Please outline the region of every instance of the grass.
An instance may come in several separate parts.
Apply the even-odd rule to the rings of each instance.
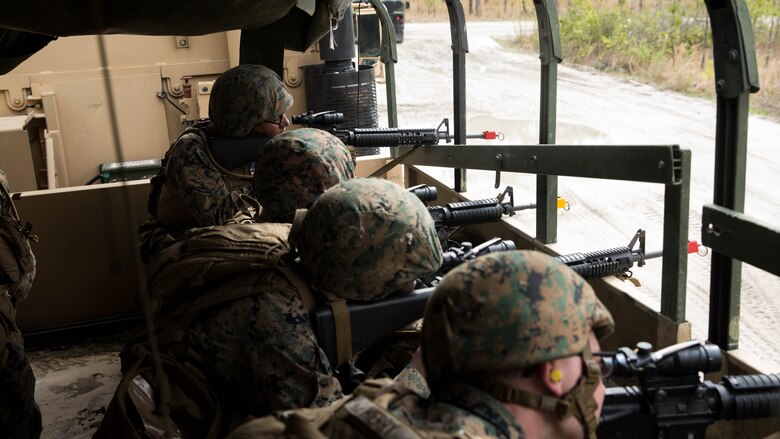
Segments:
[[[584,65],[606,72],[627,77],[668,90],[715,100],[715,81],[710,29],[703,3],[689,0],[559,0],[559,11],[564,60],[567,65]],[[749,0],[748,4],[760,18],[753,18],[757,63],[761,90],[750,98],[751,112],[780,121],[780,42],[777,37],[780,26],[780,12],[769,9],[759,0]],[[478,15],[474,0],[469,13],[469,2],[465,0],[463,6],[467,21],[482,20],[536,20],[532,0],[481,0]],[[406,23],[449,20],[444,2],[429,0],[413,0],[406,12]],[[538,36],[519,35],[510,45],[518,50],[538,53]]]

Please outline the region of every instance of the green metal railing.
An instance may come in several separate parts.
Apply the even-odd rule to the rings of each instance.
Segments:
[[[717,115],[715,149],[715,176],[713,206],[704,206],[704,218],[720,220],[718,224],[703,223],[702,241],[713,248],[710,285],[709,340],[724,349],[738,348],[740,294],[741,286],[741,262],[729,255],[727,242],[716,236],[715,230],[720,230],[728,224],[735,226],[749,222],[744,217],[735,216],[744,211],[747,146],[747,131],[749,107],[749,94],[757,92],[759,87],[753,32],[747,6],[744,0],[705,0],[710,19],[713,38],[713,52],[717,98]],[[730,218],[725,212],[742,222],[722,222]],[[726,209],[718,209],[714,206],[720,206]],[[737,253],[745,257],[745,253]]]
[[[557,112],[557,66],[563,60],[558,18],[554,0],[534,0],[537,19],[540,48],[541,72],[539,144],[555,144]],[[557,242],[557,206],[558,178],[554,175],[537,175],[536,212],[536,238],[546,244]]]

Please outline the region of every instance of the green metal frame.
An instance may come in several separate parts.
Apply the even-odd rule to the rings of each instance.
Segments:
[[[446,0],[450,24],[453,58],[453,89],[454,107],[453,128],[454,140],[455,144],[466,144],[466,76],[465,57],[468,52],[468,45],[464,13],[461,0]],[[464,193],[467,189],[467,180],[466,169],[454,168],[454,191]]]
[[[690,188],[691,153],[674,145],[564,145],[494,145],[478,146],[456,145],[452,146],[422,146],[405,160],[405,164],[447,167],[455,167],[502,172],[512,172],[621,180],[665,184],[665,192],[661,313],[677,323],[685,322],[685,310],[687,271],[687,252]],[[503,158],[499,163],[495,159],[499,154]]]
[[[395,32],[391,17],[381,0],[368,0],[377,13],[383,34],[383,38],[381,38],[380,61],[384,64],[385,73],[388,119],[388,123],[389,127],[398,127],[396,89],[395,74],[394,67],[398,60],[397,51],[397,44]]]
[[[539,144],[554,144],[556,133],[557,107],[557,66],[563,60],[558,18],[554,0],[533,0],[537,17],[540,49],[541,71],[540,115]],[[538,175],[536,191],[536,238],[546,244],[555,243],[557,239],[557,207],[558,177],[553,175]]]
[[[747,263],[771,273],[780,276],[780,229],[761,221],[726,208],[715,205],[705,205],[703,209],[702,224],[702,243],[721,254]]]
[[[744,0],[705,0],[710,19],[713,38],[713,50],[717,103],[714,204],[738,213],[744,212],[745,178],[747,147],[747,130],[749,106],[749,94],[758,91],[758,75],[753,34],[748,8]],[[741,262],[714,248],[712,254],[709,321],[709,340],[724,349],[734,349],[738,347],[740,293],[741,285]]]

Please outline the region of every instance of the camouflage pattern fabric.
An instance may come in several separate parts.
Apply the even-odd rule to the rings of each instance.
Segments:
[[[194,349],[202,355],[210,366],[219,386],[214,388],[223,390],[224,405],[239,414],[264,415],[272,411],[305,407],[320,407],[327,406],[342,396],[338,380],[334,378],[327,358],[317,344],[308,313],[295,288],[285,279],[280,277],[277,285],[269,288],[269,277],[274,273],[262,272],[239,276],[207,293],[214,294],[234,289],[256,291],[257,295],[216,307],[211,311],[205,312],[191,325],[190,336]]]
[[[149,206],[150,217],[139,229],[139,243],[143,260],[147,261],[163,248],[163,241],[173,241],[179,238],[180,233],[191,227],[201,227],[224,224],[233,218],[240,211],[239,196],[243,194],[252,197],[251,185],[247,184],[237,190],[231,190],[227,178],[211,161],[202,138],[193,132],[180,137],[169,150],[161,184],[165,185],[178,192],[185,209],[186,218],[179,218],[180,225],[163,224],[157,216],[157,205]]]
[[[231,188],[229,178],[211,161],[205,140],[196,133],[188,133],[181,136],[168,151],[161,181],[161,189],[150,196],[149,219],[138,231],[142,257],[146,261],[161,249],[160,240],[175,239],[180,229],[224,224],[239,212],[239,198],[241,194],[252,196],[251,184]],[[209,104],[211,123],[203,128],[205,132],[227,137],[243,137],[251,134],[255,126],[264,121],[275,121],[292,106],[293,100],[276,73],[265,67],[257,65],[241,65],[224,72],[215,82],[212,88]],[[169,190],[175,192],[179,197],[164,202],[182,203],[186,211],[179,212],[177,207],[168,207],[175,212],[170,220],[158,214],[160,194]]]
[[[35,377],[24,352],[20,334],[16,332],[14,337],[0,348],[0,402],[0,437],[9,439],[36,438],[40,437],[42,426],[41,413],[34,399],[35,383]],[[0,333],[5,332],[8,322],[0,322]],[[1,315],[0,320],[6,320]]]
[[[315,288],[352,300],[367,301],[382,298],[422,276],[436,271],[442,263],[442,252],[432,218],[420,200],[400,186],[390,181],[372,178],[356,178],[342,183],[326,191],[313,205],[294,239],[303,265],[311,272]]]
[[[218,77],[211,90],[209,105],[209,117],[212,121],[218,134],[229,137],[243,137],[249,134],[256,125],[264,121],[275,121],[293,105],[293,99],[276,73],[269,68],[259,65],[239,65],[228,70]]]
[[[383,439],[388,437],[405,439],[422,438],[491,438],[524,439],[524,432],[513,416],[501,403],[473,387],[458,385],[449,388],[434,399],[426,399],[395,384],[380,379],[376,385],[385,384],[379,389],[365,387],[374,385],[371,381],[364,383],[349,397],[338,402],[331,407],[316,409],[297,409],[250,421],[238,427],[229,435],[228,439],[312,438],[326,437],[334,439]]]
[[[338,138],[324,131],[311,128],[302,128],[280,134],[274,137],[258,152],[253,183],[253,194],[263,207],[262,220],[270,222],[291,222],[297,208],[309,208],[319,196],[332,186],[355,177],[355,167],[348,149]]]
[[[195,220],[194,226],[201,227],[223,224],[231,219],[239,211],[238,202],[238,194],[252,195],[250,184],[241,187],[239,191],[231,191],[224,175],[211,161],[206,150],[207,146],[197,134],[188,134],[181,137],[170,150],[165,170],[165,179],[176,188],[182,196],[182,200]]]
[[[413,366],[408,363],[397,376],[392,381],[397,385],[406,388],[426,400],[431,394],[427,381],[421,372]]]
[[[217,306],[199,316],[190,328],[194,347],[212,366],[215,377],[232,395],[234,404],[257,416],[276,410],[328,405],[342,396],[338,381],[333,377],[329,362],[317,343],[308,314],[295,285],[276,268],[239,276],[204,294],[232,296],[234,290],[256,292],[254,296]],[[339,282],[341,278],[349,279],[347,285],[355,279],[371,278],[371,282],[359,289],[363,297],[381,297],[421,274],[436,270],[441,262],[441,252],[432,219],[418,199],[394,183],[372,179],[352,179],[333,187],[319,198],[303,221],[299,252],[318,252],[318,262],[329,268],[313,271],[295,263],[289,266],[313,286]],[[352,244],[348,250],[360,256],[346,264],[340,254],[346,248],[325,247],[329,252],[324,255],[310,240],[320,237],[311,233],[316,228],[330,243],[341,240]],[[366,232],[380,233],[383,239],[367,239]],[[333,293],[340,295],[343,290],[337,289]]]
[[[519,369],[551,360],[581,353],[587,344],[591,330],[600,338],[612,331],[614,323],[610,313],[598,299],[588,283],[567,266],[542,253],[533,251],[512,251],[484,255],[460,265],[444,276],[429,300],[425,312],[422,333],[423,360],[433,392],[445,382],[478,372]]]
[[[503,404],[489,395],[471,386],[453,383],[438,391],[435,396],[426,400],[415,393],[401,394],[388,404],[388,410],[396,417],[403,420],[416,430],[421,431],[432,437],[467,437],[517,439],[523,439],[525,435],[521,426]]]
[[[0,438],[37,438],[41,435],[42,427],[40,410],[34,400],[35,378],[24,352],[21,334],[15,322],[15,317],[17,302],[25,298],[32,284],[34,273],[21,273],[18,265],[14,264],[13,243],[4,241],[3,234],[0,234],[0,238],[5,244],[0,246],[0,259],[9,262],[0,264],[0,315]],[[16,221],[11,200],[5,195],[10,193],[7,179],[4,172],[0,169],[0,215],[12,221]],[[10,293],[13,284],[14,295]]]

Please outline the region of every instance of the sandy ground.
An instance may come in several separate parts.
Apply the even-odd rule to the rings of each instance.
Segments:
[[[36,377],[36,399],[41,409],[44,425],[42,439],[82,439],[90,438],[101,423],[107,406],[121,378],[119,352],[122,347],[121,336],[75,345],[27,353]]]
[[[564,64],[559,66],[557,144],[676,144],[693,152],[689,239],[701,241],[701,206],[712,202],[714,170],[715,103],[664,91],[639,83]],[[538,54],[520,53],[505,49],[498,43],[533,27],[533,23],[477,22],[468,25],[467,90],[467,132],[476,133],[490,129],[504,132],[507,144],[538,144],[539,92],[540,65]],[[659,185],[606,180],[561,177],[558,193],[569,200],[573,209],[560,214],[557,250],[565,253],[609,248],[626,244],[638,228],[648,230],[648,250],[662,248],[663,187]],[[404,42],[398,46],[396,70],[399,127],[434,127],[445,117],[453,118],[452,85],[452,58],[449,23],[407,23]],[[743,263],[740,333],[740,349],[756,356],[763,372],[780,372],[780,278]],[[770,224],[777,224],[780,197],[773,191],[780,183],[780,155],[776,150],[780,136],[780,124],[764,118],[751,116],[749,123],[746,213]],[[692,323],[694,338],[707,339],[710,257],[690,256],[687,292],[687,319]],[[635,289],[637,297],[657,310],[660,306],[661,261],[657,258],[634,272],[644,285]],[[535,176],[504,173],[501,185],[514,185],[517,203],[534,202]],[[474,199],[496,195],[493,172],[469,171],[468,196]],[[513,217],[524,230],[534,235],[534,214],[530,211]],[[385,87],[381,82],[376,89],[381,105],[380,112],[386,124]],[[431,167],[430,171],[452,184],[451,171]]]

